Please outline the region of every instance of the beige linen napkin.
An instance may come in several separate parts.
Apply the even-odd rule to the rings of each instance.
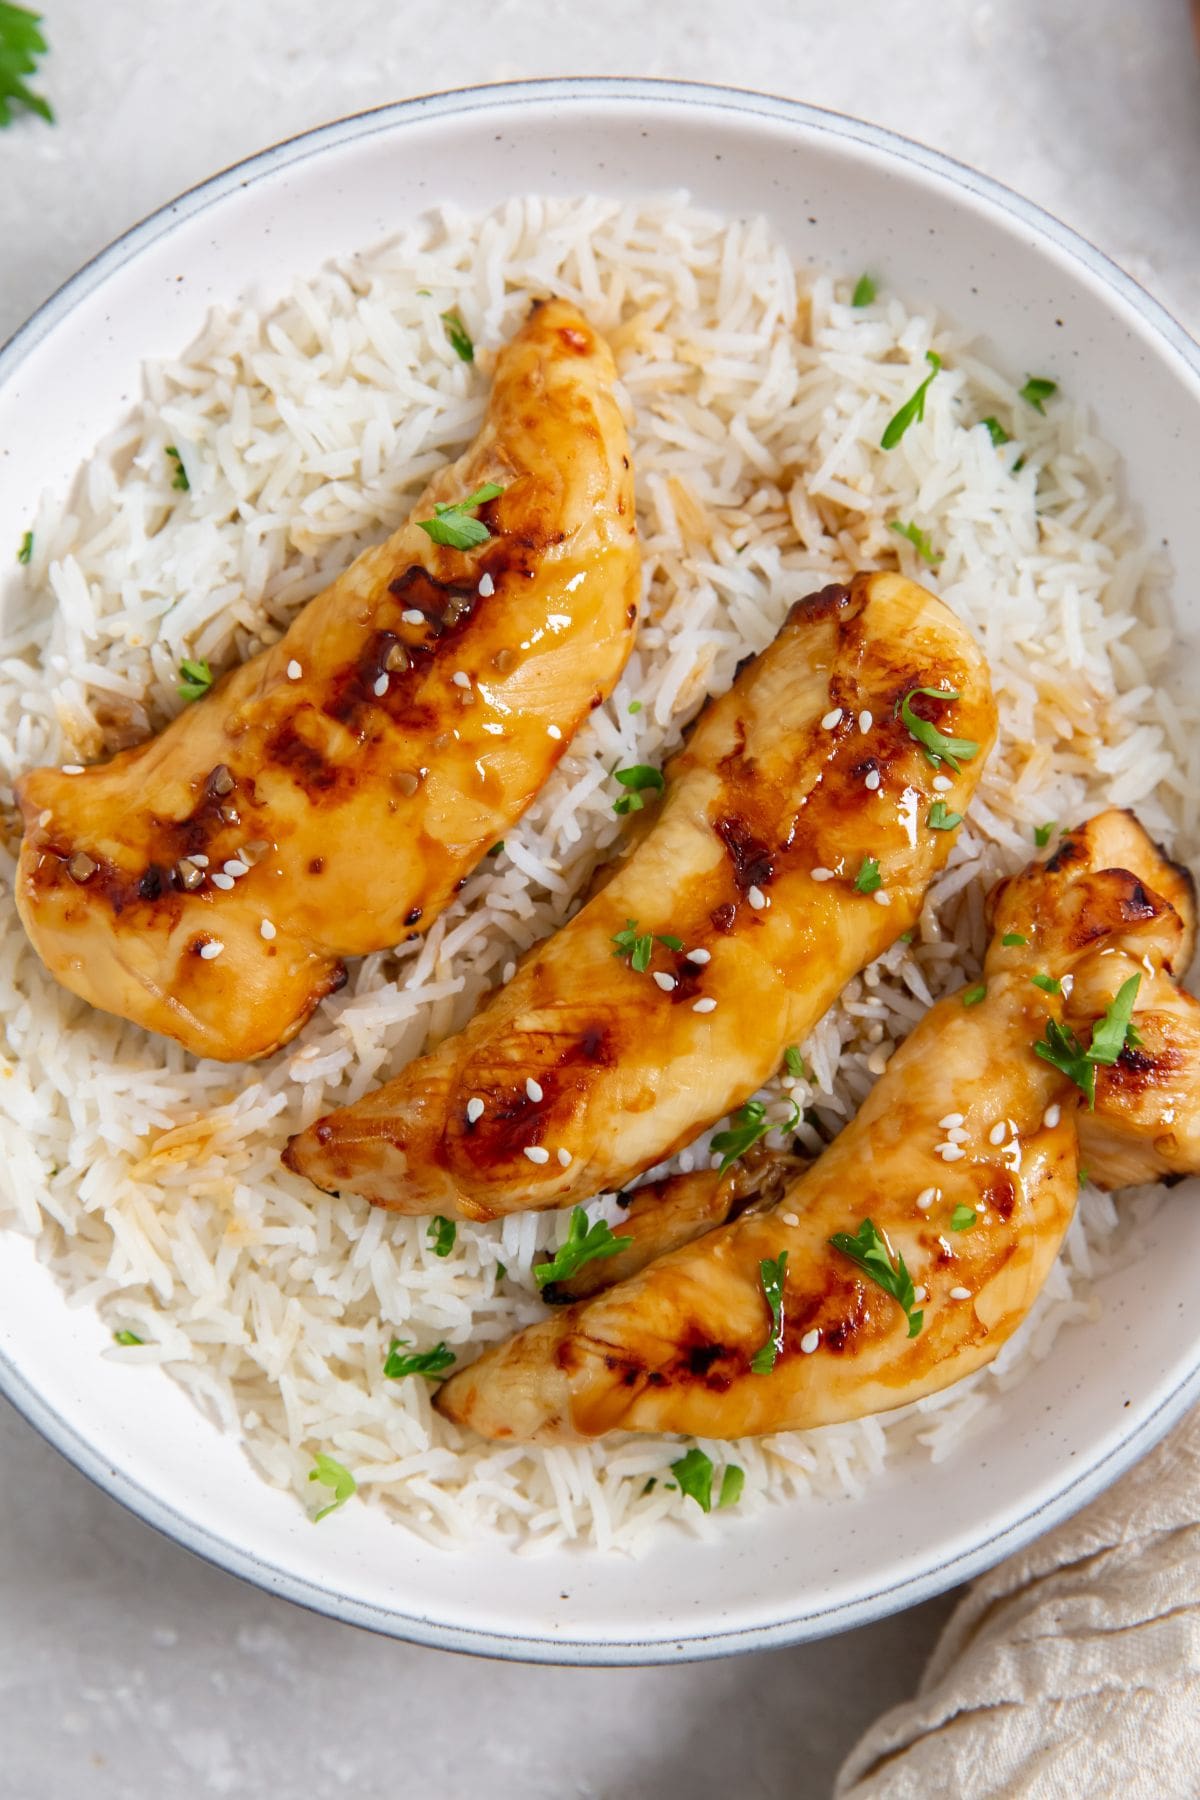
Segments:
[[[1200,1408],[1165,1441],[1086,1509],[973,1583],[942,1634],[915,1698],[882,1716],[853,1750],[837,1779],[836,1800],[998,1800],[1087,1800],[1118,1795],[1121,1800],[1193,1800],[1200,1795]]]

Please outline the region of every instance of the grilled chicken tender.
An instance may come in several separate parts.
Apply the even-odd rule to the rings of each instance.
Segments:
[[[396,1211],[485,1220],[521,1209],[560,1207],[625,1184],[751,1094],[779,1062],[784,1046],[805,1036],[851,977],[915,921],[927,883],[945,860],[954,832],[927,825],[932,806],[963,812],[995,736],[995,713],[983,657],[961,623],[933,595],[896,575],[866,574],[797,603],[775,641],[705,713],[665,771],[666,791],[658,819],[574,920],[538,948],[465,1029],[364,1100],[322,1119],[290,1142],[284,1161],[325,1189],[351,1188]],[[954,761],[933,765],[904,722],[901,703],[923,687],[939,691],[911,698],[911,714],[970,744]],[[637,968],[636,937],[644,937],[649,963]]]
[[[1072,994],[1088,992],[1092,1019],[1104,1012],[1128,974],[1169,967],[1185,936],[1179,916],[1138,870],[1101,868],[1106,831],[1087,827],[1066,839],[1057,855],[1004,885],[997,897],[984,1000],[968,1007],[959,993],[937,1004],[897,1052],[854,1120],[806,1173],[786,1181],[782,1197],[764,1213],[751,1212],[652,1262],[638,1274],[527,1329],[446,1382],[436,1400],[443,1414],[492,1438],[547,1443],[579,1441],[616,1429],[724,1438],[831,1423],[900,1406],[954,1382],[988,1362],[1029,1311],[1061,1244],[1077,1198],[1077,1087],[1033,1049],[1064,1000],[1033,985],[1033,973],[1073,979]],[[902,1256],[915,1288],[907,1308],[923,1317],[913,1336],[904,1307],[829,1240],[860,1232],[866,1219],[880,1232],[894,1273]],[[762,1279],[764,1268],[786,1254],[781,1319],[775,1330]],[[778,1347],[773,1369],[755,1374],[751,1361],[774,1338]]]
[[[16,886],[17,905],[36,950],[59,981],[95,1005],[176,1039],[194,1054],[232,1060],[262,1057],[293,1037],[322,997],[344,982],[342,958],[371,952],[429,927],[478,859],[536,795],[580,724],[614,685],[631,646],[639,584],[632,475],[609,349],[572,305],[553,300],[540,306],[498,358],[488,415],[475,445],[433,479],[405,526],[362,556],[300,615],[282,640],[227,676],[154,739],[81,774],[37,768],[17,784],[26,826]],[[436,545],[417,522],[493,483],[504,491],[476,512],[493,535],[469,551]]]

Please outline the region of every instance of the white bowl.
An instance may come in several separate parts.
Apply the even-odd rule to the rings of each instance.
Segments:
[[[882,270],[899,293],[929,300],[990,342],[990,358],[1013,372],[1048,371],[1093,407],[1099,430],[1123,449],[1132,497],[1182,573],[1200,566],[1200,511],[1194,501],[1194,449],[1200,441],[1200,352],[1127,277],[1057,222],[985,179],[875,128],[777,99],[676,83],[579,80],[515,85],[419,99],[325,127],[222,174],[143,223],[77,275],[0,354],[0,518],[13,542],[43,487],[59,488],[130,403],[143,361],[186,345],[213,303],[282,294],[291,277],[381,238],[435,200],[480,209],[521,191],[630,193],[687,187],[698,202],[732,213],[766,210],[800,262]],[[167,1378],[137,1377],[99,1355],[108,1336],[89,1309],[72,1309],[21,1239],[0,1238],[0,1386],[28,1419],[76,1465],[159,1530],[257,1584],[340,1618],[429,1644],[551,1662],[642,1663],[776,1645],[848,1628],[925,1598],[988,1566],[1085,1502],[1159,1438],[1200,1393],[1200,1341],[1192,1272],[1200,1263],[1200,1206],[1181,1189],[1156,1214],[1146,1255],[1103,1283],[1100,1320],[1062,1334],[1051,1358],[993,1404],[991,1431],[936,1468],[923,1458],[895,1465],[859,1500],[780,1507],[753,1523],[723,1520],[719,1541],[703,1546],[680,1535],[639,1562],[587,1552],[527,1559],[491,1547],[453,1557],[423,1545],[370,1506],[346,1510],[335,1529],[314,1530],[290,1496],[270,1490]]]

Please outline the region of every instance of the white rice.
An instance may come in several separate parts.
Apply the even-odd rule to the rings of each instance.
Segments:
[[[1004,733],[912,946],[898,944],[851,985],[803,1049],[814,1080],[790,1089],[816,1120],[800,1130],[812,1150],[845,1121],[931,999],[975,974],[984,943],[982,899],[993,879],[1028,859],[1033,826],[1127,803],[1170,845],[1194,843],[1200,737],[1195,706],[1168,704],[1155,682],[1170,641],[1164,574],[1121,504],[1116,453],[1091,433],[1083,396],[1061,393],[1041,417],[941,319],[911,312],[889,291],[861,310],[848,305],[854,275],[799,279],[766,222],[717,220],[674,199],[641,204],[527,199],[476,220],[449,211],[296,287],[274,314],[218,316],[179,361],[147,369],[145,400],[86,466],[73,493],[41,502],[32,561],[0,636],[0,764],[11,774],[39,761],[89,760],[145,734],[177,709],[175,668],[184,654],[225,666],[278,637],[301,605],[403,518],[421,482],[471,437],[484,411],[490,357],[539,294],[578,299],[617,351],[636,459],[646,585],[645,623],[621,687],[585,728],[529,813],[421,942],[363,959],[290,1049],[247,1069],[208,1063],[75,1001],[45,974],[7,903],[0,914],[0,1007],[7,1031],[0,1129],[5,1223],[30,1235],[67,1289],[147,1343],[108,1354],[168,1369],[274,1482],[314,1506],[308,1473],[319,1450],[340,1460],[397,1521],[441,1545],[498,1533],[523,1553],[572,1541],[639,1551],[665,1520],[719,1531],[662,1479],[679,1444],[627,1436],[594,1448],[540,1451],[483,1444],[433,1416],[427,1382],[382,1378],[390,1338],[448,1343],[462,1359],[540,1314],[530,1262],[566,1233],[566,1217],[513,1216],[495,1228],[460,1227],[452,1255],[434,1256],[425,1225],[318,1195],[277,1163],[285,1135],[369,1088],[465,1020],[527,947],[570,916],[595,864],[621,835],[607,773],[615,760],[659,763],[708,694],[728,686],[739,658],[768,644],[793,600],[857,568],[899,566],[936,587],[979,636],[990,662]],[[1089,1316],[1091,1281],[1124,1256],[1146,1207],[1088,1192],[1036,1313],[988,1373],[901,1413],[821,1431],[705,1448],[746,1471],[742,1513],[795,1497],[853,1495],[898,1457],[949,1455],[1000,1387],[1023,1379],[1063,1326]],[[890,454],[877,448],[884,424],[924,376],[930,346],[944,359],[925,416]],[[457,360],[438,317],[455,305],[482,350],[473,368]],[[932,575],[890,522],[926,530],[942,558]],[[997,449],[978,420],[996,414],[1013,440]],[[177,447],[191,491],[175,491],[167,445]],[[16,836],[0,852],[0,875],[11,890]],[[701,1167],[704,1140],[678,1161]]]

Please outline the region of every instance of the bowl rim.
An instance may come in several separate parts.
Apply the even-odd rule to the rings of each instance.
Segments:
[[[813,1609],[768,1625],[732,1626],[669,1638],[568,1640],[454,1625],[349,1596],[281,1568],[186,1515],[108,1461],[36,1388],[0,1347],[0,1391],[19,1414],[88,1479],[154,1529],[204,1560],[262,1589],[327,1617],[426,1646],[532,1663],[622,1666],[708,1659],[739,1652],[779,1648],[864,1625],[930,1598],[992,1566],[1086,1504],[1157,1443],[1200,1396],[1200,1345],[1191,1368],[1127,1437],[1103,1452],[1013,1523],[961,1552],[902,1576],[874,1595]],[[952,157],[876,125],[795,100],[717,84],[643,77],[569,76],[474,86],[422,95],[358,112],[288,138],[223,169],[146,216],[102,250],[48,297],[0,348],[0,386],[5,385],[29,354],[83,301],[149,246],[238,190],[337,146],[435,118],[574,102],[636,102],[757,116],[866,146],[955,185],[1059,248],[1140,316],[1190,375],[1200,380],[1200,345],[1139,283],[1079,233],[1046,210]]]

